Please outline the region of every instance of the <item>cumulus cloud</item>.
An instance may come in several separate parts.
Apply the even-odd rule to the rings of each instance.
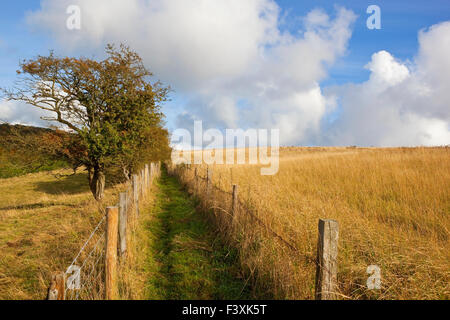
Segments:
[[[282,11],[273,0],[238,0],[216,1],[194,0],[42,0],[40,9],[28,14],[28,22],[34,28],[49,31],[61,46],[59,51],[68,54],[101,55],[107,42],[125,42],[140,53],[147,65],[161,80],[172,85],[184,110],[172,124],[189,129],[193,126],[193,120],[204,120],[204,128],[279,128],[281,144],[386,145],[449,144],[450,91],[448,85],[450,78],[450,22],[445,22],[419,32],[419,52],[412,63],[399,62],[387,51],[376,52],[366,67],[371,73],[369,80],[360,84],[348,84],[331,88],[323,88],[320,84],[328,75],[327,69],[346,52],[356,16],[352,11],[339,7],[332,15],[317,8],[303,16],[303,26],[295,32],[281,31]],[[81,30],[70,31],[66,28],[67,6],[80,5],[82,15]],[[332,112],[336,120],[331,124],[325,121]]]
[[[178,0],[129,1],[43,0],[40,10],[31,13],[27,18],[30,24],[50,31],[63,47],[76,50],[88,45],[100,49],[108,42],[127,42],[141,54],[148,65],[162,80],[171,84],[176,91],[185,95],[186,113],[179,116],[178,123],[188,127],[187,120],[202,119],[207,127],[245,127],[281,128],[281,143],[297,143],[305,140],[310,132],[317,131],[321,118],[325,111],[325,100],[318,83],[327,76],[327,67],[345,52],[351,33],[351,26],[356,17],[351,11],[339,7],[333,20],[322,10],[313,10],[304,17],[304,28],[294,34],[279,31],[280,9],[273,0],[226,1]],[[80,5],[82,15],[82,25],[80,31],[71,31],[65,28],[65,9],[70,4]]]
[[[46,127],[49,125],[49,121],[41,120],[41,117],[52,115],[48,112],[34,107],[21,102],[13,101],[0,100],[0,121],[15,124],[29,125],[42,127]]]
[[[369,80],[361,84],[349,84],[332,88],[326,92],[329,98],[333,97],[339,101],[340,109],[338,119],[329,127],[325,126],[321,129],[323,133],[322,137],[322,144],[393,146],[404,145],[408,146],[421,145],[450,145],[450,92],[449,88],[450,76],[450,22],[444,22],[419,32],[419,52],[413,63],[406,63],[396,60],[388,51],[381,51],[373,54],[372,59],[366,66],[371,72]]]
[[[126,42],[139,52],[158,77],[165,79],[181,90],[196,89],[205,82],[222,77],[231,77],[242,72],[260,52],[261,46],[268,44],[276,37],[276,27],[279,7],[271,0],[254,0],[242,1],[238,0],[216,1],[192,0],[99,0],[95,1],[85,0],[42,0],[40,10],[30,13],[27,18],[30,25],[50,31],[62,46],[76,51],[84,47],[102,49],[107,42]],[[70,5],[78,5],[81,9],[81,30],[70,30],[65,27],[67,18],[66,9]]]

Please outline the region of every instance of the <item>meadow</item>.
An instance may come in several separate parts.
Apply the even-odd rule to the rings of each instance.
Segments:
[[[34,173],[18,177],[0,179],[0,300],[11,299],[19,300],[28,299],[45,299],[51,274],[56,271],[65,271],[72,261],[89,235],[102,217],[102,209],[107,205],[116,205],[118,195],[124,188],[123,184],[109,185],[106,190],[104,202],[101,206],[94,200],[87,184],[87,174],[83,172],[73,175],[71,169],[62,169],[53,171]]]
[[[240,200],[245,202],[262,222],[294,246],[294,250],[258,228],[254,221],[241,212],[231,228],[225,228],[228,239],[240,249],[241,265],[247,272],[257,290],[266,291],[278,299],[314,299],[315,260],[318,232],[318,218],[334,219],[338,221],[340,230],[338,264],[339,296],[343,299],[450,299],[450,245],[449,241],[450,219],[450,147],[436,148],[305,148],[287,147],[280,150],[280,171],[274,176],[261,176],[259,165],[211,165],[213,189],[226,192],[213,192],[214,202],[213,206],[222,208],[209,217],[216,222],[219,228],[232,220],[220,218],[220,212],[228,210],[232,185],[237,183]],[[380,266],[382,286],[380,290],[368,290],[366,284],[368,276],[366,268],[370,265]],[[189,170],[181,170],[182,179],[191,191],[195,192],[194,166]],[[200,176],[206,177],[206,164],[196,167]],[[205,192],[199,191],[196,196],[205,201]]]
[[[213,190],[205,210],[206,218],[224,243],[233,247],[242,276],[242,284],[250,290],[245,294],[249,298],[290,299],[314,299],[315,263],[319,218],[338,220],[340,229],[338,263],[339,298],[344,299],[450,299],[450,256],[449,249],[450,207],[450,148],[292,148],[280,148],[280,171],[274,176],[261,176],[259,165],[211,165]],[[52,272],[65,270],[102,216],[102,210],[89,191],[86,173],[81,171],[74,176],[69,168],[53,171],[36,173],[0,180],[0,299],[44,299]],[[152,243],[162,241],[150,226],[158,224],[154,214],[144,216],[130,242],[129,262],[121,267],[121,298],[131,299],[162,298],[156,295],[159,282],[153,285],[148,280],[158,274],[158,250],[152,250]],[[195,184],[195,167],[200,177],[206,177],[206,165],[187,167],[182,165],[178,172],[188,191],[195,194],[200,204],[209,198],[204,191],[205,183],[202,178]],[[368,275],[366,271],[369,264],[381,267],[381,290],[368,290],[366,286]],[[123,183],[108,184],[102,207],[116,204],[118,195],[125,187]],[[238,185],[238,198],[247,208],[240,208],[234,218],[230,220],[229,209],[233,184]],[[153,191],[143,207],[151,213],[155,201]],[[250,217],[247,210],[251,210],[267,229]],[[273,231],[284,240],[273,236]],[[170,199],[163,195],[160,201]]]

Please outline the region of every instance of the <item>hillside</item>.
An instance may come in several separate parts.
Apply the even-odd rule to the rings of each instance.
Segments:
[[[41,128],[29,126],[0,124],[0,178],[7,178],[16,176],[20,176],[25,174],[51,170],[66,167],[67,165],[65,161],[44,154],[32,146],[38,143],[44,134],[51,132],[51,129]]]

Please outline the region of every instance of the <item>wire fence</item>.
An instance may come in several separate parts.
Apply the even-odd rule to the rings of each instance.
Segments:
[[[104,298],[103,294],[104,290],[102,274],[104,273],[105,239],[106,227],[105,228],[106,214],[103,217],[82,247],[80,251],[65,272],[66,281],[65,296],[65,300],[92,300]]]
[[[319,226],[319,243],[316,249],[312,246],[300,249],[293,239],[298,238],[298,234],[287,225],[271,224],[270,219],[272,215],[267,212],[262,212],[258,205],[250,199],[250,190],[247,197],[238,195],[238,186],[233,186],[233,192],[226,191],[220,186],[222,182],[220,178],[214,181],[220,185],[214,184],[212,177],[212,168],[208,167],[206,169],[200,166],[193,167],[189,165],[172,165],[168,168],[170,174],[178,176],[187,191],[197,197],[201,209],[211,221],[223,239],[239,250],[242,267],[248,271],[253,282],[252,286],[270,290],[274,296],[295,298],[299,296],[299,289],[295,285],[299,279],[294,279],[298,274],[299,266],[313,278],[316,273],[316,297],[327,297],[333,299],[338,295],[336,274],[337,270],[336,264],[337,248],[337,239],[324,234]],[[337,230],[337,221],[324,219],[319,221],[333,227],[326,230]],[[321,283],[326,283],[328,288],[335,288],[322,295]],[[267,279],[272,279],[269,286]],[[199,169],[203,169],[203,175]]]
[[[259,211],[257,207],[253,205],[249,199],[243,201],[242,199],[237,198],[237,206],[233,209],[232,200],[228,201],[225,199],[232,199],[234,193],[226,191],[209,181],[207,175],[203,176],[199,173],[192,172],[193,168],[189,167],[172,167],[171,172],[179,176],[186,187],[190,188],[192,193],[194,193],[198,196],[202,194],[203,206],[208,210],[212,210],[217,219],[218,214],[224,215],[227,224],[232,223],[233,216],[239,212],[243,213],[252,219],[254,223],[258,224],[260,228],[264,228],[266,235],[267,235],[275,239],[287,248],[300,255],[305,259],[315,264],[317,263],[316,257],[302,253],[300,249],[295,246],[292,242],[281,235],[259,217]],[[211,189],[209,197],[205,198],[203,196],[208,194],[207,188]],[[289,229],[287,233],[294,234],[295,232]],[[186,168],[191,174],[187,174]]]
[[[63,274],[55,274],[52,278],[48,292],[47,300],[101,300],[108,299],[107,288],[107,244],[108,239],[107,234],[109,226],[108,221],[107,210],[103,209],[101,218],[76,255],[72,262]],[[144,169],[140,171],[138,175],[134,175],[132,181],[127,183],[125,191],[121,194],[125,194],[114,207],[125,212],[121,212],[120,218],[127,221],[119,221],[125,228],[120,229],[117,225],[118,241],[114,244],[118,257],[123,255],[124,245],[119,243],[120,239],[128,234],[127,225],[130,230],[134,224],[128,223],[130,219],[135,219],[134,214],[138,215],[140,202],[150,187],[154,179],[160,175],[160,163],[152,163],[150,166],[146,165]],[[117,264],[117,259],[112,263]]]

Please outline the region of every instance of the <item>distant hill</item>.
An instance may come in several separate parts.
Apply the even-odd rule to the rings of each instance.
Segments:
[[[35,172],[52,170],[68,166],[66,162],[41,153],[32,145],[39,142],[40,137],[52,131],[52,129],[18,125],[0,124],[0,178],[7,178]]]

